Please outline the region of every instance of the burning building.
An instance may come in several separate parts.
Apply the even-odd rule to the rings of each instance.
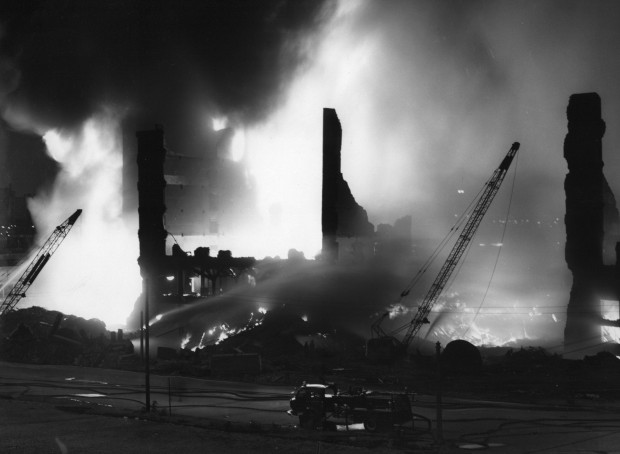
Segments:
[[[565,355],[580,357],[601,347],[601,324],[612,324],[602,319],[601,300],[618,301],[620,296],[618,261],[620,250],[617,240],[618,212],[613,194],[603,173],[602,140],[606,126],[601,116],[601,100],[597,93],[572,94],[567,110],[568,130],[564,144],[564,154],[569,170],[565,180],[566,206],[565,224],[566,230],[565,259],[574,278],[567,310],[567,320],[564,333]],[[616,264],[606,264],[605,258],[610,256],[610,246],[615,242]]]
[[[166,236],[165,247],[167,254],[171,253],[173,244],[178,243],[184,249],[190,250],[205,245],[215,251],[230,248],[240,234],[240,226],[244,226],[256,216],[252,183],[247,177],[244,163],[233,156],[232,139],[238,134],[232,127],[209,131],[194,138],[173,136],[172,144],[166,141],[165,156],[161,170],[165,187],[162,202],[166,208],[163,213],[164,230],[171,235]],[[138,210],[138,194],[135,189],[139,174],[138,155],[134,131],[144,128],[141,123],[129,120],[125,122],[123,142],[123,211],[125,216],[132,216]]]
[[[142,277],[148,281],[149,295],[153,300],[154,310],[158,312],[167,310],[166,303],[184,303],[188,296],[199,297],[217,293],[227,278],[238,279],[240,275],[250,269],[256,261],[252,258],[235,258],[230,251],[220,250],[216,257],[211,257],[209,247],[197,247],[193,255],[184,251],[178,243],[172,245],[168,255],[166,242],[172,235],[170,229],[188,227],[192,233],[202,225],[198,220],[193,223],[183,216],[183,209],[178,206],[187,206],[187,201],[181,201],[173,205],[173,209],[178,210],[171,227],[165,223],[168,200],[165,196],[169,189],[168,180],[165,174],[165,164],[168,153],[165,145],[163,128],[157,127],[152,130],[140,131],[136,133],[137,138],[138,210],[139,263]],[[179,197],[173,192],[172,202]],[[133,319],[137,318],[135,309]],[[171,184],[172,188],[179,185]]]

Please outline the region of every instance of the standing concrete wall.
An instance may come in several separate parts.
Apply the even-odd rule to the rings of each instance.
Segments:
[[[604,218],[604,197],[605,179],[603,173],[602,146],[602,138],[605,132],[605,124],[601,117],[601,99],[596,93],[572,94],[567,110],[568,130],[564,144],[564,156],[567,162],[569,171],[565,178],[566,212],[565,218],[566,236],[565,257],[568,267],[574,276],[567,311],[567,319],[564,334],[564,348],[566,356],[579,357],[592,352],[601,344],[600,303],[608,283],[604,282],[609,273],[603,262]]]
[[[140,256],[138,260],[143,277],[147,273],[153,273],[165,258],[165,242],[167,234],[163,224],[165,211],[164,192],[166,184],[164,178],[164,172],[163,168],[166,151],[164,145],[164,133],[161,127],[157,129],[137,132],[138,146],[137,158],[138,166],[138,190],[139,232],[138,230]]]

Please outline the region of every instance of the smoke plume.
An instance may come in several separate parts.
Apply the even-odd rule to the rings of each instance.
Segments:
[[[168,141],[178,150],[189,149],[212,133],[212,118],[226,118],[230,125],[244,130],[248,171],[256,181],[257,201],[266,225],[248,228],[247,248],[261,242],[280,256],[293,246],[312,258],[320,245],[320,165],[321,108],[335,107],[343,126],[342,171],[357,201],[368,211],[371,222],[378,225],[411,213],[416,251],[422,254],[444,234],[498,164],[514,140],[521,142],[514,187],[510,173],[489,212],[454,288],[465,306],[475,311],[487,287],[500,240],[505,230],[502,252],[485,304],[503,309],[506,317],[515,311],[538,307],[548,318],[562,315],[568,296],[568,275],[563,255],[565,233],[563,180],[567,171],[562,155],[568,97],[573,93],[595,91],[603,98],[603,117],[609,126],[604,141],[605,171],[613,191],[620,195],[620,159],[611,146],[620,141],[619,88],[620,9],[616,1],[534,0],[526,2],[478,0],[457,1],[408,0],[318,2],[312,1],[230,1],[191,2],[141,1],[73,2],[32,1],[0,5],[3,35],[0,39],[0,93],[4,116],[12,124],[45,133],[50,129],[78,134],[87,120],[99,114],[104,106],[164,124]],[[504,329],[506,318],[478,318],[481,332]],[[380,301],[369,312],[382,311],[391,301]],[[511,193],[512,201],[508,224],[503,223]],[[524,331],[519,320],[513,332]]]

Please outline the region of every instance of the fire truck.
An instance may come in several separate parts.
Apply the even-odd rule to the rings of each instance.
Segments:
[[[290,402],[291,409],[286,412],[290,415],[299,417],[299,426],[306,429],[329,428],[335,428],[337,420],[345,425],[363,423],[364,429],[370,432],[399,425],[412,421],[413,415],[411,408],[411,400],[412,394],[404,393],[394,393],[371,391],[360,388],[341,392],[335,384],[304,384],[295,390]]]

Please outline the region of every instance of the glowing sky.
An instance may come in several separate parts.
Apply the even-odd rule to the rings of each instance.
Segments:
[[[236,255],[284,255],[289,248],[298,248],[311,258],[320,248],[320,164],[322,107],[335,107],[343,126],[343,172],[358,202],[367,210],[372,223],[391,223],[402,215],[412,214],[415,245],[421,252],[440,239],[500,161],[514,140],[521,142],[509,224],[494,282],[485,303],[490,310],[512,308],[529,320],[543,320],[560,333],[571,280],[564,263],[563,180],[567,170],[561,152],[566,129],[565,108],[572,93],[595,91],[601,95],[607,131],[603,141],[605,172],[614,192],[620,195],[620,160],[614,144],[620,143],[620,28],[620,4],[614,1],[526,0],[447,1],[401,0],[320,2],[247,2],[212,2],[213,10],[202,10],[197,1],[184,12],[173,2],[161,2],[162,10],[151,9],[150,2],[78,2],[63,12],[44,0],[32,11],[17,9],[17,0],[1,7],[0,100],[5,121],[1,162],[14,163],[1,174],[0,187],[12,182],[18,187],[39,189],[32,204],[40,231],[51,229],[84,203],[84,222],[75,239],[105,236],[94,225],[106,218],[106,244],[125,245],[123,251],[137,251],[135,231],[115,236],[125,221],[115,217],[115,202],[98,191],[95,199],[84,185],[97,180],[90,174],[72,175],[82,153],[70,153],[77,161],[59,156],[59,151],[80,148],[88,138],[88,128],[95,124],[114,135],[126,111],[162,122],[177,150],[221,117],[243,134],[243,163],[256,183],[258,208],[265,223],[245,229],[247,236],[231,247]],[[462,304],[475,309],[486,287],[502,231],[513,176],[511,172],[487,217],[466,266],[451,291]],[[12,129],[45,134],[50,156],[60,164],[55,188],[44,190],[16,167],[32,165],[15,157],[21,151],[11,146]],[[90,278],[71,277],[70,266],[47,279],[66,289],[81,285],[89,289],[94,275],[111,276],[108,261],[90,260]],[[128,291],[114,297],[122,311],[137,290],[133,276],[124,281],[122,272],[118,286]],[[83,312],[105,318],[106,304],[96,303]],[[40,305],[52,292],[50,287],[32,287]],[[90,166],[99,171],[115,164],[98,165],[95,151]],[[522,324],[514,324],[514,336],[525,336]],[[276,208],[281,214],[276,224],[268,216]],[[117,264],[126,260],[121,252],[111,254]],[[108,4],[93,11],[78,5]],[[67,191],[85,198],[66,197]],[[79,314],[80,302],[70,307]]]

